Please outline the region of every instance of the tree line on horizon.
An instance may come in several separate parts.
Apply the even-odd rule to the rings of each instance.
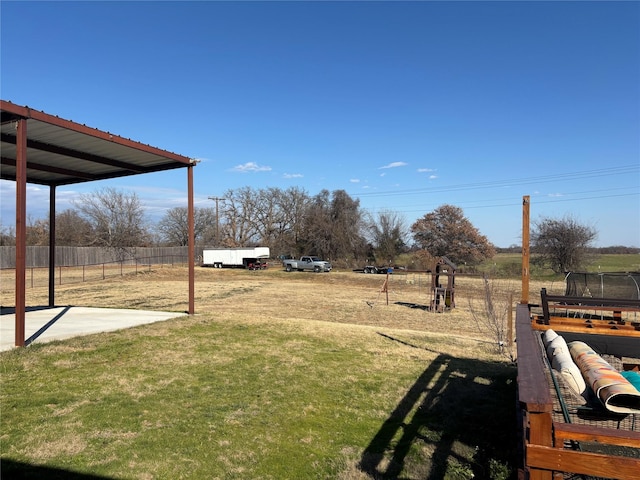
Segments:
[[[454,263],[473,266],[493,257],[498,250],[464,215],[463,210],[457,206],[445,204],[426,214],[409,226],[398,212],[384,211],[371,215],[361,208],[359,202],[343,190],[323,190],[312,196],[299,186],[282,189],[274,187],[258,189],[248,186],[237,189],[229,189],[216,202],[216,207],[194,207],[194,230],[196,246],[226,248],[246,246],[268,246],[273,256],[287,255],[298,256],[312,254],[346,266],[370,264],[391,265],[410,262],[414,269],[429,269],[436,258],[444,256]],[[186,207],[172,207],[154,224],[147,219],[144,207],[136,194],[111,188],[81,195],[73,202],[73,207],[56,214],[56,246],[94,246],[117,250],[124,254],[129,250],[146,246],[184,246],[188,244],[188,216]],[[597,235],[595,229],[581,224],[570,217],[559,219],[544,218],[535,223],[531,239],[539,261],[560,272],[582,265],[588,260],[590,245]],[[29,219],[26,231],[28,245],[49,245],[49,218]],[[0,226],[0,245],[16,244],[13,232]]]

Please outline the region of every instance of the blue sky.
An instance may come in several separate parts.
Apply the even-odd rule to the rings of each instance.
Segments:
[[[15,2],[1,2],[0,98],[200,160],[195,170],[195,206],[214,207],[209,196],[221,196],[227,189],[299,186],[312,195],[343,188],[372,214],[388,209],[402,215],[408,225],[444,203],[459,206],[482,234],[499,247],[521,243],[522,196],[531,196],[531,219],[570,215],[600,232],[596,244],[640,246],[640,2]],[[105,187],[136,191],[154,221],[169,208],[186,205],[186,173],[168,172],[57,188],[58,209],[68,208],[73,197]],[[27,199],[29,216],[40,219],[47,215],[48,188],[30,185]],[[0,196],[3,227],[14,223],[15,186],[2,180]]]

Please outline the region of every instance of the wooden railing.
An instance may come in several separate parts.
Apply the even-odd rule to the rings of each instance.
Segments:
[[[581,442],[597,442],[606,452],[607,448],[628,447],[640,449],[640,432],[558,422],[553,420],[553,399],[546,372],[547,366],[545,362],[539,338],[540,332],[532,327],[532,319],[529,306],[525,304],[517,306],[516,319],[518,378],[518,407],[522,419],[521,442],[523,458],[519,478],[537,480],[558,478],[562,473],[576,474],[623,480],[638,480],[640,470],[640,459],[621,455],[586,452],[570,447]]]
[[[549,295],[544,287],[541,291],[541,306],[543,314],[540,323],[552,328],[560,328],[564,331],[572,331],[579,332],[588,329],[590,333],[600,333],[621,336],[640,337],[640,300]],[[555,315],[555,311],[561,311],[563,315]]]

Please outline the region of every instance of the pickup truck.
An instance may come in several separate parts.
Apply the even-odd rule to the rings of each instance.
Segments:
[[[292,259],[284,260],[283,264],[286,271],[290,272],[294,270],[300,271],[311,270],[317,273],[322,272],[330,272],[332,268],[331,263],[321,260],[320,258],[313,256],[303,256],[298,260]]]

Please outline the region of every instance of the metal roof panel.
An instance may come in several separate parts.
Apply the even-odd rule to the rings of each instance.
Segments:
[[[1,126],[1,143],[0,147],[1,165],[1,178],[15,180],[17,151],[15,144],[16,140],[16,122],[20,119],[27,120],[27,182],[36,184],[57,185],[69,184],[186,167],[192,164],[189,158],[135,141],[92,128],[35,110],[0,100]]]

